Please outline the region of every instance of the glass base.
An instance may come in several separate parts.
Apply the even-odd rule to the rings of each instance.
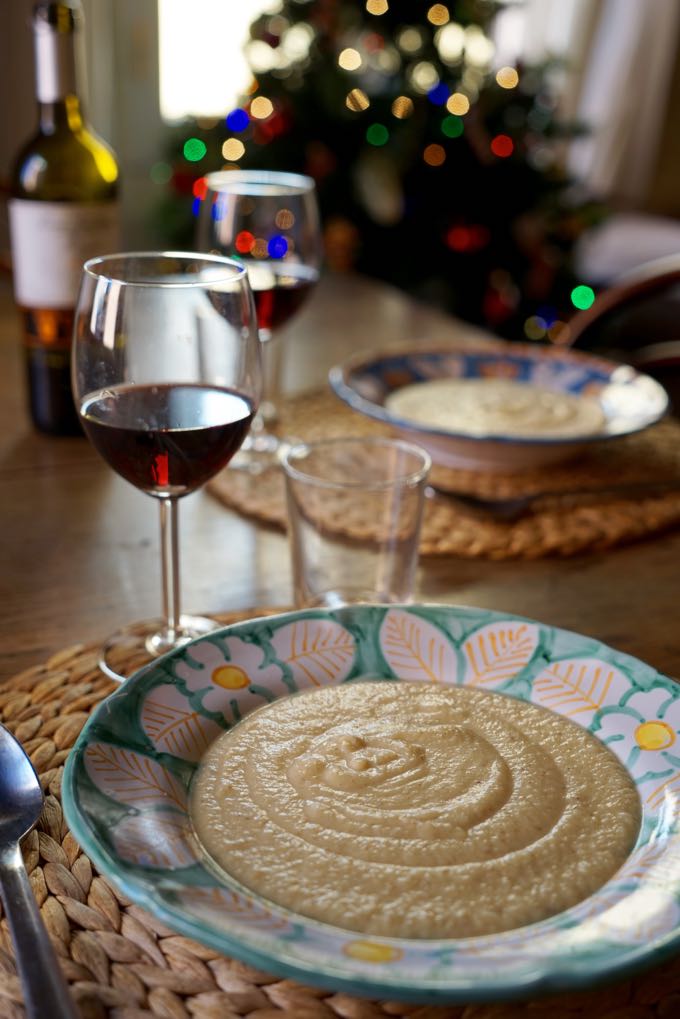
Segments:
[[[161,619],[148,620],[130,625],[121,629],[108,638],[101,650],[98,664],[101,671],[116,682],[122,682],[139,669],[164,653],[187,643],[191,640],[209,633],[221,627],[221,623],[208,617],[181,615],[179,630],[169,631]]]
[[[256,475],[279,465],[281,454],[301,440],[290,438],[283,439],[272,433],[265,431],[261,431],[249,435],[228,465],[230,469],[244,471]]]

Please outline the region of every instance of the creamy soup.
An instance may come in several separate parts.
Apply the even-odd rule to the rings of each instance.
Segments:
[[[192,787],[191,815],[199,841],[217,864],[246,887],[291,911],[353,931],[406,938],[464,937],[502,931],[537,921],[570,907],[600,887],[621,865],[634,845],[640,822],[640,801],[632,780],[612,752],[580,726],[545,709],[502,695],[471,688],[379,681],[352,683],[310,691],[278,700],[250,715],[214,743],[203,758]]]
[[[536,438],[579,436],[599,432],[606,420],[598,401],[592,397],[555,391],[533,384],[498,378],[472,379],[447,378],[428,381],[405,386],[391,393],[385,401],[385,407],[398,417],[432,428],[472,435],[493,435]]]

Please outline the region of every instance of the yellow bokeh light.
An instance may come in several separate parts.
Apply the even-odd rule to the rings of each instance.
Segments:
[[[519,81],[519,75],[516,69],[510,66],[504,66],[497,71],[496,76],[496,81],[500,87],[507,89],[512,89],[516,87]]]
[[[275,223],[278,228],[283,230],[291,228],[295,222],[295,215],[290,209],[281,209],[276,214],[275,219]]]
[[[366,11],[370,14],[378,16],[386,13],[389,8],[387,0],[366,0]]]
[[[245,152],[245,146],[239,139],[233,137],[226,139],[222,146],[221,152],[224,159],[232,162],[241,159]]]
[[[273,105],[270,99],[266,97],[261,96],[253,99],[250,105],[250,115],[256,119],[266,119],[273,113],[274,109]]]
[[[356,49],[350,48],[346,48],[339,54],[338,61],[339,66],[343,69],[349,71],[357,70],[362,65],[362,59],[360,54]]]
[[[465,32],[463,26],[454,22],[450,22],[438,30],[435,36],[435,42],[440,56],[443,61],[450,63],[454,63],[461,59],[465,44]]]
[[[446,6],[442,4],[435,4],[428,9],[427,17],[431,24],[438,26],[444,25],[450,20],[450,15]]]
[[[394,116],[399,119],[405,119],[413,113],[414,107],[413,101],[409,97],[401,95],[394,99],[391,107],[391,111]]]
[[[571,329],[567,323],[557,319],[548,329],[548,336],[551,342],[562,345],[568,345],[571,341]]]
[[[410,78],[412,86],[418,91],[424,94],[428,92],[438,84],[439,80],[439,75],[434,65],[428,61],[421,61],[413,67],[410,73]]]
[[[538,316],[531,316],[524,322],[524,332],[528,339],[536,341],[543,339],[546,334],[546,324],[544,320]]]
[[[268,248],[266,239],[262,238],[257,238],[250,252],[251,256],[256,259],[268,259]]]
[[[416,27],[407,27],[399,33],[397,41],[399,46],[403,51],[411,54],[416,53],[422,48],[423,40],[421,33]]]
[[[346,97],[345,102],[346,107],[355,112],[360,112],[367,109],[370,106],[370,102],[366,93],[362,90],[357,88],[352,90]]]
[[[459,116],[465,115],[470,110],[470,102],[467,96],[459,92],[454,92],[448,99],[446,105],[447,110],[452,114]]]
[[[446,153],[443,147],[438,144],[430,144],[425,149],[423,153],[423,158],[426,164],[436,167],[442,165],[446,158]]]
[[[487,37],[479,26],[471,25],[465,29],[465,54],[467,63],[477,67],[486,67],[492,60],[495,50],[495,45],[493,41]]]

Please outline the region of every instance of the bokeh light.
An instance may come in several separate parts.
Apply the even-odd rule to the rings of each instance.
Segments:
[[[397,43],[400,49],[404,52],[412,55],[417,53],[422,49],[423,43],[423,36],[418,28],[411,26],[403,29],[397,36]]]
[[[512,155],[514,148],[514,144],[510,136],[503,134],[499,134],[492,139],[490,145],[491,150],[494,155],[500,158],[506,158]]]
[[[465,45],[465,31],[461,24],[450,22],[438,31],[435,36],[435,43],[440,56],[443,61],[447,63],[454,63],[460,60],[462,57]]]
[[[223,158],[231,162],[234,162],[242,158],[245,153],[245,147],[242,141],[233,137],[225,140],[221,150]]]
[[[391,111],[394,116],[399,119],[404,119],[412,115],[414,108],[413,102],[409,97],[401,95],[394,99],[391,107]]]
[[[434,143],[427,146],[423,153],[423,159],[427,165],[435,167],[441,166],[446,161],[446,152],[442,145]]]
[[[205,177],[200,177],[193,182],[192,191],[194,197],[204,201],[207,193],[207,182]]]
[[[386,13],[389,8],[387,0],[366,0],[366,11],[370,14],[378,16]]]
[[[241,254],[249,254],[252,250],[255,244],[255,236],[250,232],[245,230],[238,233],[235,238],[234,245],[237,251]]]
[[[347,108],[355,112],[360,112],[366,110],[370,105],[370,100],[363,90],[357,88],[350,91],[346,97],[345,104]]]
[[[269,98],[262,96],[260,96],[253,99],[250,105],[250,115],[256,119],[266,119],[273,113],[274,109],[273,104]]]
[[[268,248],[267,241],[262,238],[256,238],[250,253],[253,258],[263,260],[268,257]]]
[[[441,128],[443,134],[450,138],[458,138],[463,134],[464,126],[461,118],[453,115],[449,115],[442,121]]]
[[[548,330],[548,336],[551,342],[562,345],[570,344],[571,338],[571,330],[567,322],[559,320],[555,320],[550,326]]]
[[[159,184],[166,184],[171,180],[173,172],[171,167],[167,162],[160,161],[153,164],[150,170],[150,177],[153,182]]]
[[[275,216],[275,224],[279,229],[284,230],[292,228],[295,222],[295,215],[290,209],[280,209]]]
[[[499,86],[505,89],[513,89],[519,84],[519,75],[516,69],[510,66],[504,66],[499,69],[496,74],[496,81]]]
[[[379,147],[385,145],[389,139],[389,131],[383,124],[375,123],[368,127],[366,134],[366,139],[371,145]]]
[[[455,92],[448,98],[446,105],[447,110],[452,114],[459,116],[465,115],[470,110],[470,102],[468,97],[464,94],[460,92]]]
[[[435,105],[444,105],[449,97],[449,89],[444,83],[440,82],[428,92],[428,99]]]
[[[184,142],[183,149],[184,158],[188,161],[193,162],[201,161],[207,153],[207,147],[203,141],[195,137],[191,137]]]
[[[361,67],[362,61],[361,55],[355,48],[346,48],[338,55],[338,64],[343,70],[352,71],[356,70]]]
[[[445,5],[437,3],[431,6],[428,11],[427,14],[428,21],[435,26],[443,26],[449,21],[450,17],[449,10]]]
[[[226,118],[226,124],[229,130],[235,132],[239,132],[245,130],[248,126],[250,119],[245,109],[238,108],[231,111]]]
[[[542,340],[546,335],[547,330],[545,320],[536,314],[526,319],[524,326],[524,332],[528,339],[535,341]]]
[[[435,87],[439,82],[439,76],[436,68],[430,61],[421,61],[412,68],[409,75],[411,83],[418,92],[425,94]]]
[[[495,50],[495,46],[492,40],[484,34],[483,30],[478,25],[469,25],[465,30],[465,55],[468,63],[480,68],[487,66],[492,60]]]
[[[283,235],[274,235],[269,240],[267,244],[267,250],[269,257],[276,259],[280,259],[284,257],[288,250],[288,241]]]
[[[573,305],[580,310],[586,310],[591,307],[595,300],[595,294],[592,288],[584,283],[575,287],[571,293],[571,300]]]

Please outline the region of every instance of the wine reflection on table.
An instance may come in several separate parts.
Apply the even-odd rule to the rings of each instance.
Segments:
[[[73,394],[85,432],[102,457],[129,483],[159,500],[161,529],[162,619],[134,623],[110,637],[101,652],[100,667],[115,680],[125,678],[117,662],[141,660],[130,655],[137,650],[145,657],[159,655],[219,626],[210,618],[180,614],[178,499],[198,488],[228,463],[245,438],[259,404],[262,383],[260,346],[253,297],[244,266],[225,257],[153,252],[121,254],[92,259],[84,265],[76,312],[72,375]]]

